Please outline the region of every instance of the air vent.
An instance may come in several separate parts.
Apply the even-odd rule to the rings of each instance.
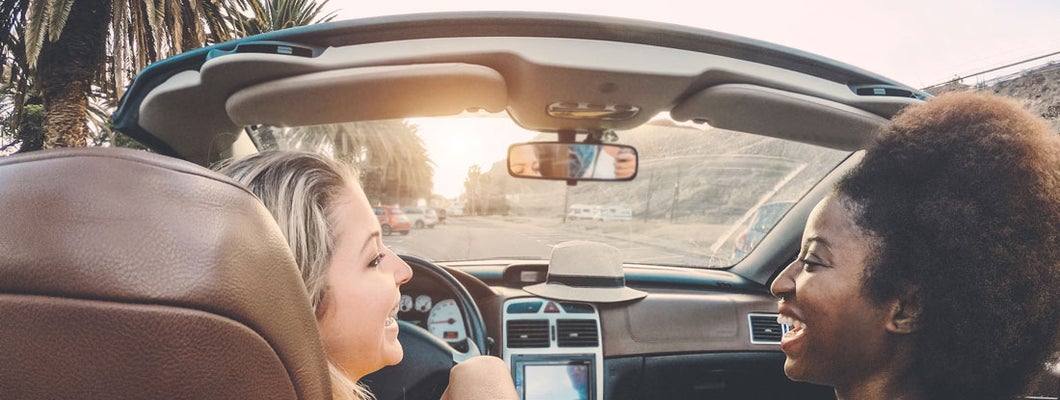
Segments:
[[[546,348],[550,346],[549,329],[549,320],[509,320],[506,327],[507,333],[506,335],[508,348]]]
[[[558,347],[597,347],[599,343],[596,320],[590,319],[557,319],[557,335]]]
[[[785,331],[784,327],[776,321],[778,314],[749,314],[749,319],[751,330],[751,343],[756,344],[779,344],[782,336]]]

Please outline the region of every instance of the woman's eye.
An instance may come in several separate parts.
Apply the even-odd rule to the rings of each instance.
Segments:
[[[813,269],[822,265],[822,264],[811,261],[806,259],[803,259],[799,261],[803,264],[803,269],[807,271],[809,271]]]
[[[373,260],[368,263],[369,267],[375,267],[379,265],[384,257],[385,257],[385,253],[379,253]]]

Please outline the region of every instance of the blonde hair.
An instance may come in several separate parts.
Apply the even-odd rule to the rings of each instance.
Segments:
[[[268,151],[217,166],[218,171],[231,177],[244,185],[261,200],[277,222],[293,253],[315,314],[319,319],[327,309],[326,283],[326,271],[335,247],[335,215],[340,198],[347,189],[359,186],[355,168],[314,153],[285,151]],[[333,396],[337,400],[365,400],[374,398],[366,388],[353,381],[337,365],[327,360]]]

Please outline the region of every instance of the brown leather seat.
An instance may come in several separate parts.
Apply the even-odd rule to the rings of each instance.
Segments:
[[[39,152],[0,159],[0,397],[7,399],[67,399],[176,398],[301,399],[330,398],[326,364],[309,301],[288,248],[273,220],[252,194],[225,177],[189,163],[149,153],[117,149],[80,149]]]

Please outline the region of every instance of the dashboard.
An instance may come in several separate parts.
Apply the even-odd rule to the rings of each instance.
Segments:
[[[625,265],[626,285],[649,293],[645,298],[629,302],[593,304],[540,298],[522,289],[547,278],[547,263],[515,260],[490,260],[441,264],[474,298],[470,310],[480,312],[488,340],[488,354],[504,359],[522,399],[585,399],[590,400],[791,398],[808,399],[835,399],[832,388],[789,381],[783,374],[784,356],[778,345],[785,328],[776,322],[776,303],[767,288],[726,271],[643,265]],[[467,315],[451,285],[447,285],[436,275],[418,272],[403,286],[398,319],[423,328],[461,353],[468,352],[468,323],[477,320]],[[1050,380],[1045,380],[1037,392],[1052,393],[1060,391],[1058,367]]]
[[[502,358],[508,366],[522,399],[548,398],[599,399],[728,399],[791,396],[809,399],[833,399],[830,388],[791,382],[783,374],[783,355],[778,346],[783,327],[776,322],[776,302],[765,287],[725,271],[642,265],[625,265],[627,286],[648,292],[648,297],[632,302],[595,304],[544,299],[522,289],[541,282],[547,277],[547,263],[508,259],[442,264],[470,293],[486,327],[490,354]],[[416,274],[403,288],[398,318],[423,327],[461,352],[466,351],[466,316],[453,300],[456,296],[428,274]]]
[[[458,351],[463,352],[468,351],[465,317],[453,295],[433,281],[425,278],[418,278],[415,274],[413,279],[401,287],[402,294],[397,315],[398,320],[405,321],[425,329],[438,338],[444,341]]]

